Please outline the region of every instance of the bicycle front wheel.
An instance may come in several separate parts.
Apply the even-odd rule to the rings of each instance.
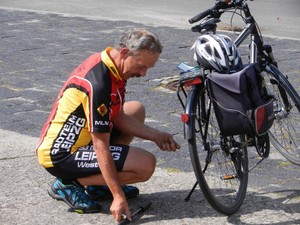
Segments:
[[[191,135],[190,139],[188,140],[190,153],[194,171],[201,189],[205,197],[212,207],[219,212],[228,215],[235,213],[241,206],[245,198],[248,181],[248,161],[247,150],[244,139],[245,136],[221,137],[219,127],[216,120],[212,105],[208,96],[203,89],[195,87],[187,100],[191,102],[187,110],[190,116],[192,115],[188,124],[187,133]]]
[[[300,165],[300,98],[296,91],[285,76],[274,66],[272,65],[266,67],[262,74],[264,77],[266,85],[268,91],[274,98],[274,107],[275,119],[272,127],[269,132],[270,141],[275,148],[286,158],[291,162],[297,165]]]

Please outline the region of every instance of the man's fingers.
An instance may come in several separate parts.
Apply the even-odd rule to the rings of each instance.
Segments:
[[[132,216],[130,210],[129,209],[124,213],[126,214],[126,218],[131,221],[132,220]]]
[[[123,218],[122,219],[122,214],[118,213],[113,213],[113,217],[117,220],[116,221],[120,222]]]
[[[176,147],[175,143],[166,143],[168,142],[162,144],[162,148],[160,149],[167,151],[176,151]]]

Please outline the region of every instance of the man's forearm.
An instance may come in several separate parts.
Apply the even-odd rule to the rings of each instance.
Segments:
[[[102,175],[105,181],[111,192],[114,197],[124,197],[124,194],[121,188],[121,185],[118,179],[117,174],[117,173],[113,159],[109,150],[105,150],[101,149],[96,153],[99,166]]]
[[[130,116],[123,114],[121,115],[119,115],[119,117],[113,120],[114,127],[123,132],[130,135],[144,139],[153,141],[155,138],[155,137],[159,131],[159,130],[153,128],[148,126],[136,119]]]
[[[93,141],[93,145],[95,153],[96,153],[97,159],[101,173],[107,185],[111,191],[114,197],[116,195],[120,195],[122,196],[124,195],[122,189],[121,190],[121,185],[118,179],[117,174],[116,168],[110,151],[109,148],[109,134],[93,134],[92,137]]]

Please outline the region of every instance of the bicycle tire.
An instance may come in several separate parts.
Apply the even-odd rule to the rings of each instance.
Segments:
[[[274,105],[275,119],[273,125],[270,130],[269,133],[270,140],[274,148],[278,150],[286,159],[295,164],[300,166],[300,98],[298,94],[286,77],[273,65],[271,65],[266,67],[262,74],[265,80],[266,86],[269,93],[275,98]],[[280,88],[284,90],[286,94],[286,98],[291,105],[284,104],[284,94],[280,94]]]
[[[223,151],[221,148],[216,148],[220,143],[220,131],[215,117],[213,111],[210,114],[214,116],[209,117],[209,125],[206,133],[205,129],[205,125],[207,125],[207,117],[209,113],[203,105],[210,102],[203,87],[195,86],[192,89],[188,96],[186,109],[186,113],[191,116],[189,122],[185,125],[186,134],[188,141],[189,150],[194,172],[201,189],[206,199],[215,210],[223,214],[230,215],[238,211],[243,203],[246,193],[248,182],[248,158],[246,145],[231,153]],[[205,170],[206,161],[209,157],[211,161]],[[202,132],[207,136],[207,140],[204,140],[200,134]],[[203,146],[209,146],[209,151],[203,150]],[[244,142],[244,135],[240,135],[241,142]],[[212,104],[210,104],[211,111],[213,110]],[[205,102],[204,98],[209,100]]]

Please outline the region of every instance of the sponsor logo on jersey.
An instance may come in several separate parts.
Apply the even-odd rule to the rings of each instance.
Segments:
[[[104,103],[100,105],[97,109],[97,110],[101,116],[105,116],[107,114],[108,110],[105,104]]]
[[[100,165],[98,165],[96,153],[93,150],[93,146],[83,146],[82,148],[81,146],[75,154],[75,158],[74,159],[77,163],[77,167],[80,168],[96,168]],[[118,161],[121,157],[122,147],[120,146],[110,146],[109,148],[111,152],[113,160],[116,161]]]
[[[108,121],[95,121],[95,125],[98,126],[107,126],[111,123]]]
[[[70,152],[71,149],[74,144],[77,140],[83,127],[85,126],[86,120],[86,119],[78,117],[74,115],[71,115],[65,123],[62,128],[60,132],[58,137],[56,138],[54,142],[51,151],[52,156],[56,154],[61,150],[66,152]]]

